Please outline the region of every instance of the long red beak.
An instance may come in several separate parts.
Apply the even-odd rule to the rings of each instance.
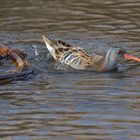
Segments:
[[[140,58],[135,57],[127,54],[126,52],[124,55],[125,60],[126,59],[129,59],[134,60],[140,62]]]

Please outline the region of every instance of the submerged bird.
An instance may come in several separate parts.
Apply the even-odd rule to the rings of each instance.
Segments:
[[[48,50],[53,57],[56,61],[70,66],[75,69],[81,70],[85,70],[102,71],[108,71],[112,70],[117,69],[117,64],[125,59],[132,59],[140,62],[140,59],[133,56],[127,54],[125,50],[121,48],[110,48],[106,54],[105,56],[98,55],[96,54],[92,55],[88,53],[81,48],[77,47],[75,47],[62,41],[58,40],[57,41],[53,40],[50,39],[44,36],[43,35],[43,39],[46,45]]]

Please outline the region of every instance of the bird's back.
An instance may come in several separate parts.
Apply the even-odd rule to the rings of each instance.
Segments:
[[[72,46],[73,45],[67,44],[64,42],[59,40],[57,41],[54,40],[52,41],[49,39],[45,37],[44,36],[44,40],[50,53],[51,53],[55,60],[61,63],[66,64],[74,68],[74,69],[85,70],[95,66],[96,68],[96,63],[98,63],[102,58],[102,56],[98,55],[93,55],[93,56],[88,53],[81,48]]]

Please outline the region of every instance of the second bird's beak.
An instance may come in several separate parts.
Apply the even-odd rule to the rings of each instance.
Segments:
[[[124,57],[125,59],[134,60],[140,62],[140,58],[135,57],[130,55],[126,53],[125,52]]]

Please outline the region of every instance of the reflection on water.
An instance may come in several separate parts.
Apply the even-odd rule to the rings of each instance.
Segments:
[[[140,136],[139,134],[140,126],[140,103],[139,105],[140,97],[140,72],[139,64],[136,64],[136,68],[125,73],[114,73],[75,72],[68,72],[55,69],[55,66],[49,63],[50,59],[48,59],[46,47],[42,42],[42,35],[48,35],[53,38],[57,38],[62,39],[69,43],[82,47],[88,50],[95,50],[103,53],[108,47],[119,46],[133,51],[134,55],[139,56],[139,45],[140,31],[139,27],[140,19],[140,2],[137,0],[116,0],[102,0],[86,1],[82,0],[72,1],[31,0],[17,1],[0,0],[0,42],[7,44],[11,47],[23,49],[29,54],[28,59],[37,72],[36,76],[29,79],[14,81],[8,81],[6,85],[1,84],[0,89],[0,138],[3,139],[21,140],[38,139],[52,139],[61,140],[66,139],[71,140],[75,139],[122,140],[138,140]],[[39,53],[39,57],[35,57],[33,45],[36,45]]]

